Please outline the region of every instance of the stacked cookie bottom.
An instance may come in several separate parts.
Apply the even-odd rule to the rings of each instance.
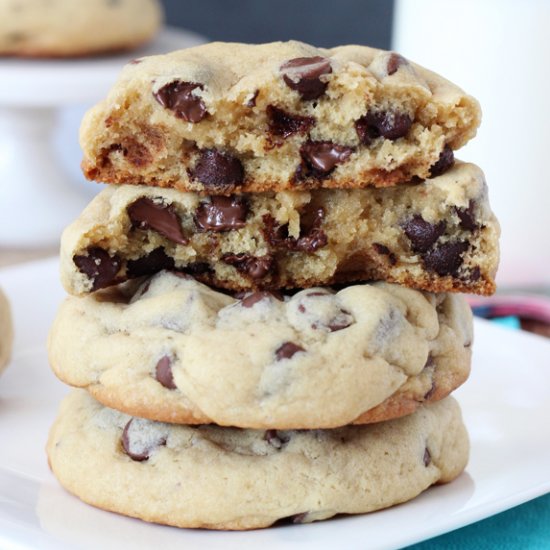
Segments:
[[[190,192],[153,190],[146,187],[122,186],[104,191],[65,233],[62,243],[62,272],[65,285],[74,295],[63,303],[50,333],[49,354],[53,370],[61,380],[80,389],[66,399],[50,435],[47,452],[52,470],[67,490],[95,506],[151,521],[183,527],[246,529],[265,527],[285,517],[299,523],[324,519],[339,513],[364,513],[409,500],[433,484],[453,480],[466,466],[469,446],[457,403],[448,395],[469,377],[473,318],[463,297],[455,293],[434,293],[385,282],[326,285],[289,290],[277,283],[285,271],[292,276],[292,263],[279,255],[277,271],[265,272],[257,256],[247,271],[220,259],[203,268],[185,260],[179,248],[216,240],[224,258],[249,238],[247,224],[277,214],[284,197],[265,194],[205,198]],[[287,202],[323,201],[323,220],[332,219],[351,196],[376,203],[396,218],[396,190],[379,197],[379,190],[330,191],[300,193],[284,193]],[[307,239],[320,241],[319,250],[295,249],[294,260],[312,266],[326,249],[339,250],[330,225],[325,220]],[[488,247],[480,236],[490,234],[491,212],[478,194],[471,212],[479,224],[479,247]],[[434,237],[409,210],[408,240],[432,239],[431,250],[444,230]],[[258,270],[272,289],[258,290]],[[479,278],[454,278],[458,284],[476,284]],[[423,213],[421,197],[410,203]],[[193,235],[185,221],[187,216],[195,222]],[[226,272],[224,290],[214,288]],[[402,197],[423,187],[401,189]],[[362,252],[378,249],[370,243],[364,243]],[[437,189],[437,178],[426,183]]]
[[[323,519],[341,513],[364,513],[409,500],[433,484],[453,480],[466,466],[469,446],[457,403],[446,395],[469,376],[472,337],[471,314],[462,297],[454,294],[429,294],[386,283],[350,285],[337,292],[325,287],[306,289],[289,296],[256,291],[237,298],[212,289],[185,274],[163,270],[156,275],[83,297],[70,297],[63,303],[49,337],[50,361],[57,375],[66,382],[89,391],[77,390],[65,400],[49,438],[48,453],[52,471],[69,491],[95,506],[146,520],[178,526],[220,529],[248,529],[266,527],[285,517],[298,524]]]

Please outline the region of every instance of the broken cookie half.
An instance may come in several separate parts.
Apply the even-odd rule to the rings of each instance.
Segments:
[[[453,153],[475,135],[481,116],[477,101],[450,82],[394,53],[362,46],[344,46],[326,50],[295,41],[259,45],[212,43],[160,56],[142,58],[127,65],[107,98],[85,115],[81,131],[81,144],[84,152],[83,171],[89,179],[111,183],[134,183],[221,195],[250,192],[336,188],[384,187],[437,175],[452,165]]]
[[[483,173],[476,165],[457,162],[453,168],[425,182],[381,189],[329,190],[212,196],[146,186],[112,186],[101,192],[63,235],[61,250],[62,281],[69,294],[80,295],[166,269],[187,273],[208,284],[236,291],[255,289],[299,288],[357,281],[382,280],[433,292],[458,291],[488,295],[495,290],[494,278],[499,258],[498,244],[499,226],[490,208]]]

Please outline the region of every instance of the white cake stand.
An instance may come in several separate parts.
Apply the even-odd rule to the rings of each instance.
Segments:
[[[165,28],[152,43],[145,47],[122,55],[73,60],[31,60],[6,58],[0,60],[0,248],[37,248],[56,244],[64,227],[80,213],[88,199],[60,161],[59,154],[54,150],[53,135],[61,108],[73,105],[92,105],[104,97],[116,79],[123,65],[133,58],[176,50],[202,43],[206,40],[195,33]],[[75,158],[74,162],[78,164],[81,158]]]

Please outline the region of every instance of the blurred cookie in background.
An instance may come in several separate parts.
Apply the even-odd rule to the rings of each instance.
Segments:
[[[163,18],[162,6],[158,0],[88,0],[81,2],[70,0],[0,0],[0,55],[31,57],[64,57],[85,56],[133,49],[151,40],[159,29]]]
[[[8,363],[11,353],[13,337],[13,328],[9,303],[1,288],[0,291],[0,373],[4,370]]]

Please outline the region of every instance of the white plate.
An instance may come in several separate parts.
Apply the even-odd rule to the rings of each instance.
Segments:
[[[471,458],[467,471],[451,484],[432,488],[412,502],[369,515],[340,518],[308,525],[292,526],[242,533],[183,530],[149,524],[89,507],[62,490],[47,468],[44,444],[59,401],[68,390],[57,381],[48,369],[45,348],[47,332],[63,293],[58,282],[57,260],[47,260],[0,271],[0,284],[12,299],[17,336],[12,364],[0,379],[0,545],[1,549],[54,548],[155,548],[172,546],[182,548],[264,549],[385,548],[396,548],[447,532],[504,510],[550,491],[550,358],[550,343],[540,337],[506,330],[483,321],[477,321],[473,371],[470,379],[457,393],[472,440]]]

